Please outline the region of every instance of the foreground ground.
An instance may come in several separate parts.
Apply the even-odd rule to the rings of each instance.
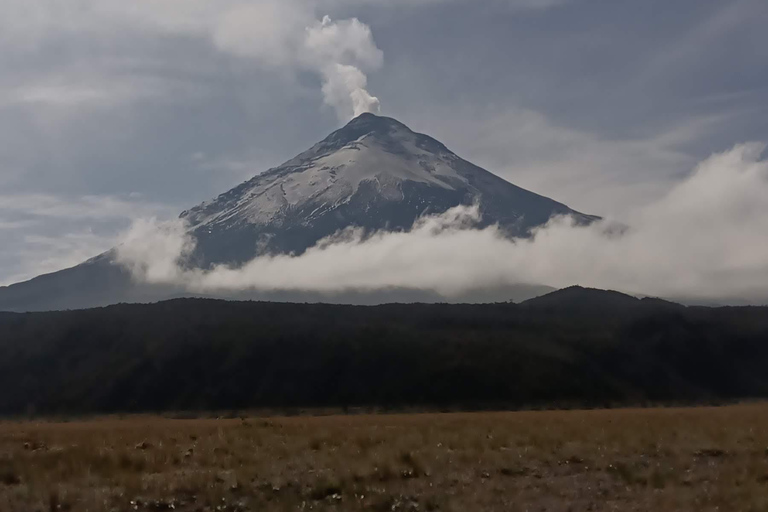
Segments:
[[[768,404],[717,408],[314,417],[183,420],[142,417],[61,423],[0,422],[0,511],[96,510],[269,511],[275,510],[472,511],[584,511],[589,510],[768,511]]]

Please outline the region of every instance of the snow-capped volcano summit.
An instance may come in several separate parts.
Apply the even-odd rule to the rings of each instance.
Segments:
[[[396,120],[371,114],[363,114],[306,151],[278,167],[266,171],[209,202],[203,203],[181,214],[196,244],[190,263],[205,268],[217,263],[240,264],[263,254],[286,253],[301,254],[322,239],[349,227],[357,227],[370,232],[381,230],[409,230],[417,219],[425,215],[442,213],[458,205],[477,204],[482,217],[481,227],[496,223],[511,236],[526,236],[532,228],[544,224],[554,215],[572,215],[578,222],[587,223],[597,218],[576,212],[560,203],[520,188],[460,158],[435,139],[415,132]],[[134,280],[128,270],[115,262],[115,251],[110,251],[75,267],[0,289],[0,311],[24,311],[94,307],[120,302],[148,302],[189,294],[183,287],[152,285]],[[381,295],[371,292],[364,295],[336,296],[333,301],[360,303],[445,300],[429,291],[407,290],[404,296],[384,290]],[[477,295],[452,298],[463,301],[522,299],[536,296],[530,286],[519,290],[505,289],[495,296]],[[240,298],[313,301],[330,299],[321,294],[286,295],[276,291],[271,295],[258,292]]]
[[[419,216],[441,213],[456,205],[477,203],[483,216],[483,225],[498,223],[514,236],[524,236],[533,227],[543,224],[554,215],[571,214],[584,223],[596,218],[575,212],[564,205],[520,188],[460,158],[435,139],[415,132],[397,120],[364,113],[316,145],[280,166],[267,171],[231,190],[182,214],[197,239],[198,262],[205,265],[213,263],[238,263],[249,260],[259,253],[301,253],[321,239],[349,226],[355,226],[370,230],[408,230]]]

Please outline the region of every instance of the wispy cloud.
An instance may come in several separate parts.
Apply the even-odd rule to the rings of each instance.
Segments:
[[[194,98],[200,100],[205,96],[205,91],[194,83],[149,76],[115,77],[92,70],[89,77],[81,72],[72,76],[62,75],[50,76],[0,89],[0,106],[18,106],[62,108],[74,109],[112,107],[128,104],[139,101],[161,98],[165,101],[178,101],[183,98],[188,100]]]
[[[643,80],[663,78],[679,71],[681,67],[685,69],[693,64],[706,64],[712,52],[717,51],[717,47],[724,37],[744,29],[744,26],[756,21],[763,29],[765,24],[765,17],[768,13],[768,9],[762,0],[737,0],[720,4],[713,14],[691,29],[684,32],[664,51],[654,55],[650,61],[644,64],[639,79]]]
[[[107,220],[117,218],[133,218],[139,216],[145,216],[149,213],[154,214],[162,213],[169,214],[172,210],[171,206],[142,201],[141,196],[134,195],[133,197],[101,196],[61,197],[48,194],[15,194],[13,195],[0,195],[0,220],[5,216],[13,216],[52,220],[57,219],[69,219],[73,220],[92,219]]]
[[[118,240],[118,234],[137,218],[148,217],[169,218],[175,209],[145,201],[138,197],[97,196],[63,197],[44,194],[17,194],[8,196],[0,195],[0,238],[3,242],[0,246],[0,284],[9,284],[78,264],[114,246]]]
[[[726,121],[727,117],[713,116],[694,119],[646,137],[626,138],[608,138],[586,131],[558,125],[541,113],[529,109],[506,106],[500,109],[457,109],[436,113],[422,112],[418,114],[425,126],[434,127],[432,133],[463,157],[495,173],[516,184],[563,202],[574,208],[588,213],[620,217],[659,198],[696,163],[696,157],[681,148]]]

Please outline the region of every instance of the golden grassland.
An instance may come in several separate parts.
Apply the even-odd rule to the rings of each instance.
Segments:
[[[351,510],[396,511],[673,511],[768,511],[768,404],[751,404],[716,408],[434,414],[180,420],[154,417],[109,418],[64,422],[0,422],[0,511],[66,510],[114,511],[149,510],[216,511]]]

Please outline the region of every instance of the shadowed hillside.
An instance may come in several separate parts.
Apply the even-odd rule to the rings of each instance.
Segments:
[[[527,406],[633,404],[649,401],[702,401],[768,396],[768,308],[689,308],[651,299],[640,300],[610,292],[572,288],[521,304],[352,306],[242,302],[182,299],[150,305],[121,305],[81,311],[0,315],[0,412],[7,414],[33,410],[46,413],[227,409],[258,407],[371,405],[394,406],[523,407]]]

